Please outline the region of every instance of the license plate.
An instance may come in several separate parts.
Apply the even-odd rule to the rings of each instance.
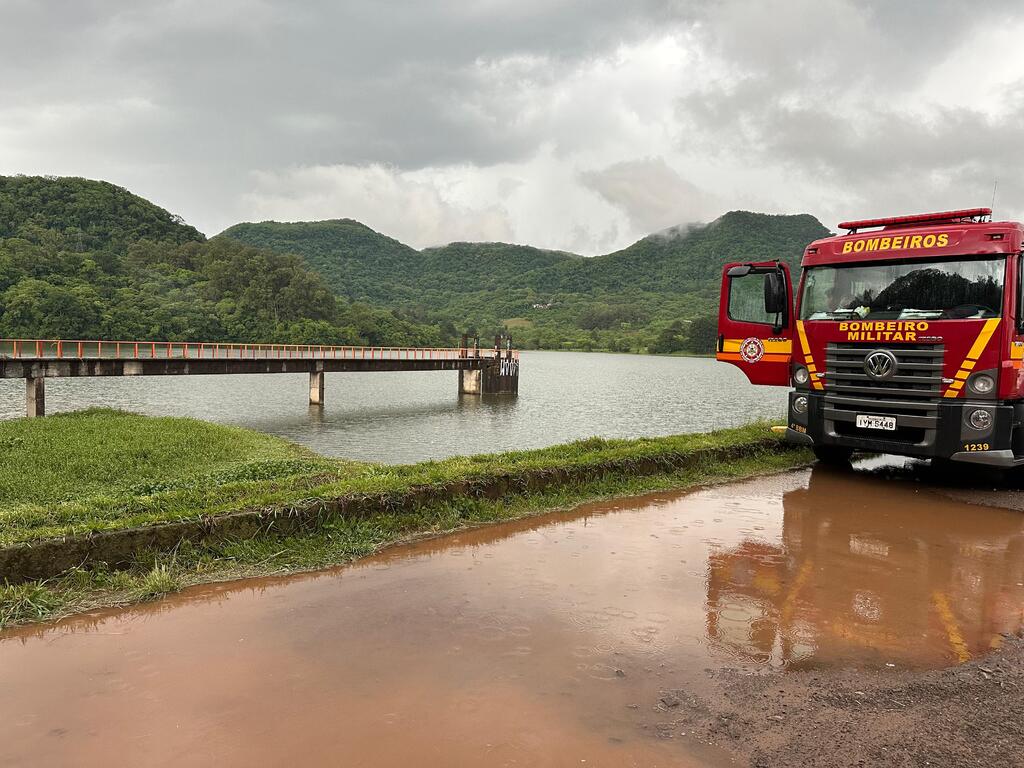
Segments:
[[[895,431],[897,427],[895,417],[887,416],[861,415],[856,415],[856,428],[862,428]]]

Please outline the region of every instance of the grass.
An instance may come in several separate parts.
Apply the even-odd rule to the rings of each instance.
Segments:
[[[327,518],[314,531],[292,537],[263,533],[251,538],[179,543],[172,551],[137,552],[129,568],[115,571],[98,562],[72,569],[50,580],[0,586],[0,625],[42,620],[101,606],[151,599],[194,583],[311,569],[347,562],[399,541],[575,506],[585,501],[696,485],[791,467],[809,460],[804,451],[780,450],[764,423],[712,433],[632,440],[591,439],[538,450],[448,459],[404,466],[369,465],[322,458],[273,437],[184,419],[155,419],[110,411],[88,411],[40,420],[0,423],[0,444],[17,436],[22,440],[0,460],[0,469],[17,469],[0,504],[0,546],[201,517],[252,508],[278,508],[346,496],[381,495],[394,501],[389,510],[361,518]],[[586,480],[567,481],[536,492],[521,489],[490,500],[459,492],[437,500],[412,503],[402,495],[412,489],[548,471],[611,465],[615,470]],[[715,461],[707,449],[758,446],[737,460]],[[37,463],[50,486],[22,476]],[[671,458],[692,456],[688,469],[673,469]],[[646,475],[630,471],[646,460]],[[36,487],[46,501],[31,499]],[[651,459],[660,470],[650,473]]]
[[[448,459],[401,466],[366,464],[320,458],[281,440],[241,430],[184,419],[155,419],[110,411],[96,410],[38,420],[0,423],[0,443],[17,435],[24,440],[0,460],[0,474],[12,476],[10,496],[0,497],[0,546],[206,517],[245,509],[294,506],[310,499],[332,499],[347,496],[390,494],[398,496],[412,488],[487,479],[510,474],[662,459],[708,449],[743,445],[766,438],[766,425],[761,424],[709,433],[629,440],[590,439],[544,449]],[[140,468],[135,458],[150,451],[167,463],[161,470],[150,458]],[[49,478],[54,488],[40,488],[42,481],[26,477],[34,473]],[[45,454],[47,445],[54,445],[58,458]],[[110,423],[111,431],[103,438],[102,424]],[[38,488],[42,499],[31,499],[33,488]]]
[[[502,323],[506,328],[514,330],[519,328],[519,330],[532,328],[534,326],[534,322],[527,318],[516,317],[514,318],[508,318],[503,320]]]
[[[285,466],[314,460],[317,456],[285,440],[244,429],[219,426],[192,419],[174,418],[151,418],[110,410],[95,409],[38,420],[23,419],[0,422],[0,505],[3,509],[22,504],[52,504],[103,494],[116,496],[145,495],[173,487],[188,478],[246,473],[242,468],[273,467],[276,474]]]

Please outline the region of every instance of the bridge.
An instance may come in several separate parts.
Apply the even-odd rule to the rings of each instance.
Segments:
[[[326,372],[458,371],[458,394],[462,395],[518,395],[519,352],[509,347],[502,350],[499,338],[491,349],[468,345],[464,336],[462,347],[442,348],[337,346],[300,344],[249,344],[190,342],[0,339],[0,379],[24,379],[26,383],[26,416],[33,417],[45,415],[45,379],[60,377],[309,373],[309,404],[324,405],[324,379]]]

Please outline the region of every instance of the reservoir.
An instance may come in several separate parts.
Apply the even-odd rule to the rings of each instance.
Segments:
[[[705,431],[739,425],[758,418],[779,418],[784,414],[785,388],[753,387],[736,368],[705,358],[539,351],[522,352],[519,398],[458,396],[455,372],[336,373],[326,375],[325,407],[309,407],[307,374],[118,377],[51,379],[47,381],[47,408],[50,413],[102,406],[151,415],[184,416],[255,429],[287,438],[324,455],[388,463],[405,463],[451,456],[536,448],[590,437],[629,438]],[[17,418],[24,414],[24,382],[0,380],[0,418]]]

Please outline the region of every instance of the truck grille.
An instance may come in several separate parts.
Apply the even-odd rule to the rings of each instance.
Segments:
[[[930,443],[938,423],[938,404],[941,394],[944,350],[942,344],[912,344],[884,347],[877,344],[849,343],[828,343],[826,353],[825,402],[824,417],[833,431],[841,435],[915,443]],[[897,358],[897,373],[884,381],[873,379],[865,373],[864,360],[870,352],[885,348]],[[888,415],[897,416],[897,430],[893,432],[856,428],[855,423],[857,414]]]

